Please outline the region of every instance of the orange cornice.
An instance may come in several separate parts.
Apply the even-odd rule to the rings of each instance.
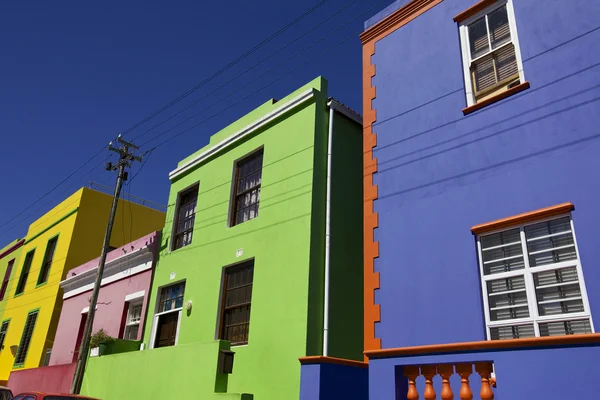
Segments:
[[[473,352],[495,350],[527,348],[563,346],[585,345],[596,344],[600,345],[600,334],[586,334],[546,337],[505,340],[498,340],[444,344],[437,345],[417,346],[412,347],[365,351],[365,355],[370,359],[383,358],[446,353],[467,352]]]
[[[376,73],[376,67],[372,62],[372,57],[375,52],[375,42],[371,41],[363,45],[363,169],[363,191],[364,201],[363,206],[364,228],[364,350],[381,349],[381,340],[375,337],[375,324],[380,321],[380,306],[375,303],[375,290],[379,289],[379,273],[374,271],[374,261],[379,255],[378,243],[374,238],[374,230],[378,225],[378,215],[374,210],[374,201],[378,196],[378,188],[373,182],[373,174],[377,172],[377,160],[372,153],[377,142],[377,138],[372,126],[376,120],[376,111],[373,107],[373,101],[376,96],[376,89],[371,82]]]
[[[476,14],[482,10],[498,1],[496,0],[482,0],[454,17],[454,21],[459,23]]]
[[[567,213],[574,210],[574,205],[569,202],[533,211],[520,214],[505,218],[474,226],[470,229],[473,234],[478,234],[522,224],[545,218]]]
[[[362,43],[366,44],[372,41],[376,41],[388,35],[396,30],[443,1],[444,0],[412,0],[362,33],[360,36]]]
[[[299,360],[302,365],[319,364],[325,363],[332,364],[343,365],[355,367],[367,368],[369,363],[352,360],[323,356],[307,356],[305,357],[300,357]]]
[[[463,114],[466,115],[476,111],[489,105],[527,89],[530,87],[530,83],[526,81],[514,87],[472,105],[463,109]]]

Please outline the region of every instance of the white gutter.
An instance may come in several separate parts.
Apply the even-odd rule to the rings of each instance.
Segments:
[[[330,255],[330,244],[331,228],[330,224],[331,220],[331,181],[332,159],[333,126],[334,124],[334,108],[330,102],[329,107],[329,122],[328,139],[327,162],[326,193],[326,209],[325,254],[325,268],[324,291],[324,311],[323,334],[323,356],[328,356],[328,341],[329,319],[329,307]]]

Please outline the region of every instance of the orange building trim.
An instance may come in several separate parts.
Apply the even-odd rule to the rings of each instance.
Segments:
[[[460,13],[453,18],[454,21],[459,23],[467,19],[476,14],[482,10],[498,1],[496,0],[482,0],[472,6],[466,10]]]
[[[530,222],[541,219],[568,213],[574,210],[574,205],[569,202],[568,202],[545,208],[512,216],[487,223],[476,225],[471,228],[471,232],[474,234],[479,234],[499,229],[505,228]]]
[[[363,44],[379,40],[393,32],[402,26],[406,24],[444,0],[413,0],[400,8],[365,31],[359,36]]]
[[[530,87],[530,83],[526,81],[514,87],[472,105],[463,109],[463,114],[467,115],[480,109],[497,102],[503,99],[518,93],[529,88]]]
[[[502,349],[513,349],[561,346],[589,345],[600,344],[600,333],[593,334],[585,334],[545,337],[505,340],[499,340],[472,342],[468,342],[434,345],[416,346],[412,347],[365,351],[365,355],[371,359],[395,357],[446,353],[465,352],[472,352]]]
[[[379,255],[379,247],[374,238],[374,230],[378,225],[378,215],[374,210],[374,201],[378,196],[378,188],[373,182],[373,175],[377,170],[377,159],[373,157],[373,149],[376,145],[377,141],[376,135],[373,131],[373,124],[376,120],[376,110],[372,108],[372,103],[376,96],[376,90],[371,81],[376,72],[376,67],[372,63],[372,57],[375,52],[375,42],[371,41],[363,46],[363,159],[364,173],[363,177],[364,197],[364,350],[381,349],[381,340],[375,337],[375,323],[380,322],[380,306],[375,303],[375,290],[379,288],[379,273],[374,272],[374,261]]]
[[[332,364],[351,366],[353,367],[368,368],[368,363],[358,361],[339,358],[323,356],[308,356],[304,357],[300,357],[299,360],[302,365],[319,364],[325,363]]]

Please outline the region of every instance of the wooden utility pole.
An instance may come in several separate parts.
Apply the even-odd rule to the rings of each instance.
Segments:
[[[95,282],[92,295],[90,300],[90,304],[84,332],[79,352],[74,376],[71,389],[71,394],[79,394],[81,389],[82,382],[88,355],[91,336],[97,302],[107,255],[119,197],[123,183],[127,178],[127,173],[124,168],[130,167],[132,161],[141,161],[143,157],[135,155],[131,149],[139,151],[139,147],[122,139],[120,134],[117,139],[119,148],[114,147],[112,142],[108,145],[109,150],[119,154],[119,161],[115,164],[108,163],[105,169],[114,171],[118,169],[118,174],[113,197],[112,205],[102,248]]]

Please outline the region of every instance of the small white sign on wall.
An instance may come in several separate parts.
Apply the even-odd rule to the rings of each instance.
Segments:
[[[236,257],[241,257],[243,254],[243,248],[239,248],[241,249],[237,249],[236,252]]]
[[[170,275],[170,280],[171,280],[175,279],[176,275],[176,272],[171,272]]]

